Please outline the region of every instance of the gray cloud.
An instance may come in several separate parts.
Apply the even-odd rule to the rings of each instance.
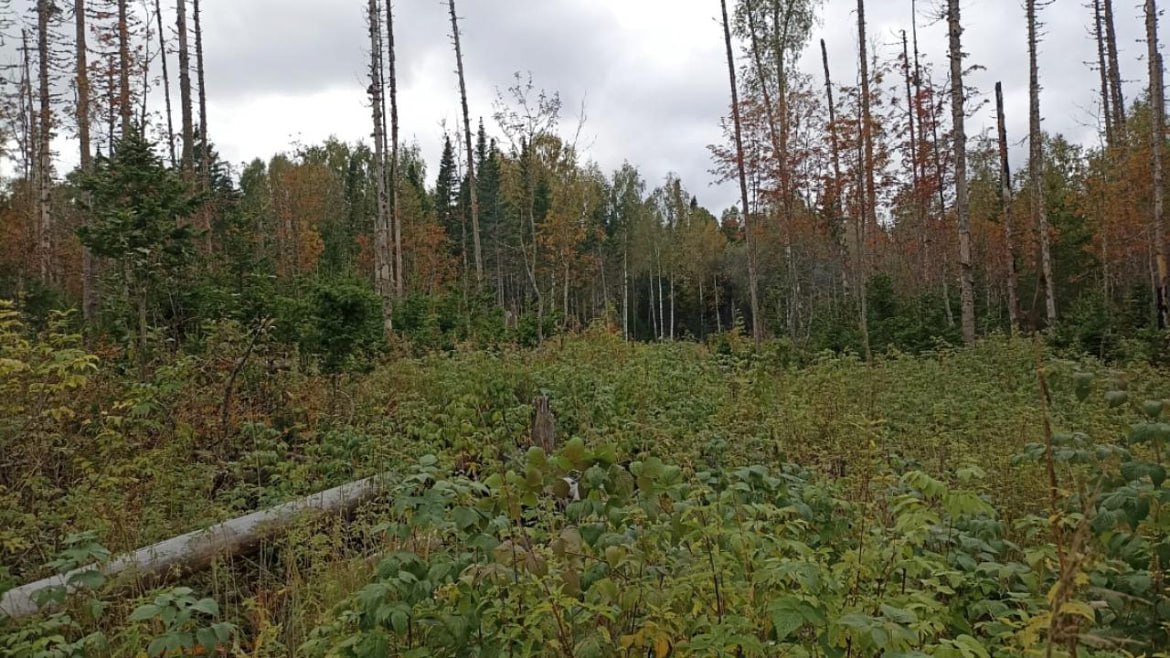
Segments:
[[[674,171],[701,200],[716,211],[735,202],[735,185],[712,186],[707,145],[722,139],[720,120],[727,112],[727,80],[717,2],[705,0],[459,0],[472,115],[492,126],[492,105],[499,88],[510,85],[515,71],[531,71],[536,85],[561,93],[564,104],[563,132],[573,134],[581,101],[587,99],[588,120],[581,143],[607,173],[629,159],[653,185]],[[332,135],[348,140],[368,139],[369,110],[364,95],[368,47],[363,0],[203,0],[211,132],[225,157],[235,162],[271,155],[294,141],[314,142]],[[430,162],[437,161],[443,125],[454,131],[461,120],[445,1],[437,0],[397,0],[396,14],[403,136],[417,140]],[[1088,30],[1093,16],[1078,0],[1063,0],[1044,9],[1045,33],[1040,60],[1045,128],[1086,144],[1096,141],[1097,74],[1088,65],[1097,57]],[[1026,136],[1028,76],[1024,16],[1020,0],[967,0],[963,5],[967,64],[980,66],[967,80],[988,99],[996,81],[1004,82],[1011,139],[1018,142]],[[855,0],[828,0],[800,68],[821,81],[818,38],[826,38],[837,83],[852,84],[856,77]],[[1143,94],[1145,72],[1142,16],[1136,3],[1115,1],[1127,100]],[[910,0],[869,0],[870,42],[887,61],[900,52],[899,30],[910,28]],[[946,26],[935,19],[942,0],[919,1],[920,49],[934,67],[936,85],[945,83]],[[995,125],[989,104],[971,116],[969,131],[974,134]],[[157,89],[151,103],[162,105]]]

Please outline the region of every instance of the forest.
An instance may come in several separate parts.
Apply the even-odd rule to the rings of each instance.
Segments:
[[[712,181],[650,176],[633,160],[605,169],[592,152],[585,113],[526,71],[493,82],[494,102],[476,102],[478,66],[465,38],[483,29],[452,0],[430,3],[450,73],[442,82],[456,124],[405,125],[403,81],[420,54],[402,0],[347,0],[366,28],[346,45],[362,54],[363,139],[307,142],[240,164],[221,156],[203,20],[239,10],[233,3],[167,0],[0,0],[0,658],[115,656],[450,656],[898,658],[1170,658],[1170,265],[1166,232],[1166,111],[1158,0],[1008,3],[1027,53],[1026,117],[1009,115],[1012,88],[972,86],[1002,74],[970,56],[970,18],[984,2],[904,0],[895,40],[867,22],[866,0],[703,0],[671,10],[702,13],[720,74],[718,141],[688,145],[705,156]],[[1093,139],[1046,129],[1076,110],[1051,101],[1070,18],[1094,49],[1076,84],[1092,91]],[[830,10],[848,10],[851,60],[820,36]],[[418,133],[437,130],[441,149],[429,163]],[[712,184],[735,192],[728,207],[712,207]],[[927,28],[946,33],[945,50],[922,36]]]

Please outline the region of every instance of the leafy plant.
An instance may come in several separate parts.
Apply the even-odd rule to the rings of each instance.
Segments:
[[[161,656],[189,650],[199,646],[209,655],[216,653],[218,648],[228,646],[237,630],[232,624],[212,621],[219,616],[219,607],[213,599],[207,598],[198,599],[190,588],[178,587],[157,593],[152,602],[140,605],[129,616],[128,621],[145,627],[153,633],[146,650],[150,656]]]

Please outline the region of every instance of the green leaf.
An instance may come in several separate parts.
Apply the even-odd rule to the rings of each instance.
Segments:
[[[480,514],[474,509],[466,507],[458,507],[453,512],[453,518],[457,528],[463,533],[474,527],[480,521]]]
[[[198,645],[202,647],[208,655],[213,655],[219,643],[218,639],[215,632],[212,628],[199,628],[195,634]]]
[[[222,643],[227,643],[235,630],[235,626],[227,623],[216,623],[211,627],[217,638]]]
[[[168,649],[168,638],[164,636],[155,639],[148,644],[147,651],[148,655],[153,657],[158,656],[162,656]]]
[[[391,615],[390,619],[392,627],[395,633],[401,636],[405,636],[407,634],[409,626],[409,618],[406,612],[400,609],[396,609]]]
[[[69,577],[68,582],[69,586],[74,586],[81,587],[92,590],[98,590],[106,583],[106,576],[99,571],[95,570],[89,570],[76,573]]]
[[[769,607],[771,617],[777,640],[782,642],[805,624],[806,618],[803,609],[808,606],[798,599],[789,597],[777,601]]]
[[[918,619],[914,613],[906,610],[883,604],[880,608],[882,615],[896,623],[904,625],[908,625],[916,623]]]
[[[1124,462],[1121,466],[1121,473],[1127,480],[1131,482],[1148,477],[1155,487],[1160,487],[1167,480],[1167,472],[1165,468],[1156,464],[1140,462]]]
[[[134,622],[139,622],[153,619],[158,617],[161,610],[158,605],[150,604],[145,604],[135,609],[129,617],[127,621]]]
[[[1128,392],[1116,390],[1107,392],[1105,396],[1105,399],[1108,405],[1112,408],[1116,408],[1125,404],[1129,398]]]
[[[963,634],[948,643],[957,648],[964,658],[992,658],[987,649],[975,638],[969,635]]]
[[[204,598],[191,606],[191,610],[202,613],[208,616],[215,617],[219,614],[218,604],[212,598]]]

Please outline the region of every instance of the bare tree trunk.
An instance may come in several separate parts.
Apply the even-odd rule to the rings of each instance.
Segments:
[[[913,90],[913,84],[907,34],[904,29],[901,34],[903,45],[903,64],[906,92],[908,116],[909,139],[912,175],[912,194],[915,218],[922,232],[919,238],[921,242],[921,254],[922,280],[926,281],[926,274],[928,263],[929,241],[927,236],[925,215],[921,200],[921,180],[919,175],[918,136],[917,130],[916,111],[917,106]]]
[[[392,225],[393,239],[394,271],[393,276],[396,298],[402,298],[405,294],[405,278],[403,265],[401,221],[399,210],[399,122],[397,88],[396,57],[393,0],[386,0],[386,21],[387,61],[391,125],[390,171],[389,170],[390,220]]]
[[[960,246],[961,326],[965,344],[973,344],[976,339],[974,276],[971,247],[969,194],[966,172],[965,92],[963,85],[963,56],[961,39],[962,31],[959,0],[948,0],[948,23],[950,48],[951,90],[956,196],[956,208]]]
[[[483,277],[483,269],[479,217],[479,206],[474,159],[474,153],[462,54],[455,0],[448,1],[452,31],[452,37],[456,56],[464,126],[465,145],[467,154],[467,178],[469,187],[472,233],[477,285],[482,285]]]
[[[658,302],[659,333],[659,340],[665,339],[667,330],[666,321],[664,296],[663,281],[663,272],[661,264],[661,260],[660,247],[656,246],[655,253],[658,270],[657,282],[658,290],[657,298]]]
[[[629,229],[628,224],[623,232],[622,271],[623,288],[622,299],[622,318],[623,334],[624,340],[628,342],[630,340],[629,311],[629,304],[630,280],[628,256],[629,256],[629,240],[628,233]]]
[[[1010,328],[1013,335],[1018,333],[1020,326],[1020,308],[1018,296],[1018,282],[1017,259],[1014,242],[1012,219],[1012,184],[1003,97],[1002,83],[996,82],[996,93],[997,123],[1000,160],[1002,219],[1007,256],[1007,269],[1008,305]]]
[[[748,23],[748,31],[755,72],[761,90],[777,174],[780,179],[780,204],[784,217],[783,235],[786,263],[788,267],[789,281],[790,311],[788,315],[789,335],[795,341],[797,314],[792,310],[797,306],[798,289],[792,243],[792,219],[789,210],[787,175],[786,121],[782,117],[778,120],[775,114],[775,107],[768,84],[759,42],[756,12],[749,7],[744,7]],[[777,69],[777,80],[779,97],[777,101],[782,108],[786,107],[786,89],[784,67],[784,47],[781,39],[777,39],[774,50]]]
[[[1112,113],[1116,130],[1120,136],[1124,134],[1126,122],[1126,112],[1120,70],[1113,7],[1113,0],[1103,0],[1103,16],[1106,39],[1106,46],[1109,74],[1111,82],[1111,101],[1113,105]]]
[[[370,79],[369,94],[372,105],[375,150],[374,157],[375,177],[377,181],[377,213],[375,221],[375,287],[383,303],[384,332],[388,335],[392,332],[392,306],[393,290],[391,269],[393,265],[390,249],[390,240],[388,219],[387,189],[384,121],[382,100],[383,78],[381,15],[378,0],[368,0],[368,15],[370,46]]]
[[[1026,0],[1030,78],[1030,165],[1033,212],[1038,225],[1041,254],[1041,260],[1046,302],[1046,315],[1049,330],[1057,323],[1057,311],[1050,243],[1051,239],[1044,193],[1044,148],[1041,129],[1040,88],[1037,55],[1038,45],[1036,7],[1036,0]]]
[[[715,311],[716,327],[717,333],[722,333],[722,321],[721,308],[719,296],[719,289],[718,276],[716,273],[713,277],[713,283],[714,297]]]
[[[847,232],[842,224],[844,220],[841,200],[842,180],[839,142],[837,132],[837,118],[826,43],[822,38],[820,42],[829,120],[828,128],[833,177],[831,195],[828,206],[832,214],[833,229],[839,230],[838,247],[841,251],[840,258],[842,271],[841,276],[845,296],[848,297],[848,245]]]
[[[758,273],[754,240],[751,224],[748,190],[743,146],[742,127],[739,104],[737,79],[726,0],[720,0],[721,4],[725,42],[731,90],[732,111],[735,129],[737,169],[740,181],[742,209],[748,261],[749,288],[753,327],[753,337],[757,348],[762,344],[764,331],[763,321],[760,314],[758,287]]]
[[[651,333],[651,341],[656,340],[659,333],[655,303],[655,288],[652,266],[649,272],[649,295],[648,299],[649,307],[649,318]]]
[[[194,137],[192,95],[190,73],[190,57],[186,11],[186,0],[176,0],[176,22],[178,38],[178,50],[181,113],[182,121],[182,139],[181,160],[184,176],[189,180],[194,179]]]
[[[836,127],[837,119],[826,44],[823,38],[820,42],[824,72],[826,94],[829,118],[829,129],[830,145],[833,176],[833,191],[831,208],[838,217],[841,213],[840,193],[841,179],[841,171],[839,147]]]
[[[193,0],[194,28],[197,82],[199,90],[198,96],[199,112],[200,150],[200,158],[203,190],[208,191],[211,187],[211,176],[210,147],[207,117],[207,101],[206,92],[200,0]],[[205,230],[210,226],[204,226]]]
[[[1151,153],[1153,196],[1152,212],[1154,249],[1157,273],[1156,300],[1159,328],[1170,328],[1170,305],[1167,298],[1170,273],[1168,273],[1165,232],[1164,171],[1165,116],[1162,60],[1158,40],[1158,10],[1156,0],[1145,0],[1145,16],[1149,71],[1149,92],[1152,118]]]
[[[676,319],[675,290],[675,276],[672,270],[669,283],[670,297],[670,314],[669,337],[672,342],[675,338]]]
[[[19,99],[20,138],[19,145],[21,160],[21,170],[23,177],[35,187],[35,149],[37,142],[36,135],[35,101],[33,90],[31,52],[27,27],[21,27],[21,40],[20,53],[21,57]],[[33,212],[38,212],[34,207]]]
[[[117,4],[118,16],[118,37],[119,69],[118,73],[119,87],[119,110],[121,122],[121,130],[123,138],[131,132],[133,113],[131,103],[130,80],[130,43],[127,0],[118,0]]]
[[[1104,126],[1106,142],[1107,146],[1113,146],[1115,141],[1113,113],[1107,57],[1101,4],[1101,0],[1093,0],[1094,24],[1093,33],[1097,49],[1102,115]]]
[[[928,165],[925,153],[927,139],[925,121],[922,110],[923,89],[917,28],[917,17],[916,0],[911,0],[912,14],[911,20],[914,69],[913,77],[915,100],[915,115],[918,120],[918,143],[921,156],[919,165],[921,169],[919,181],[924,186],[916,192],[915,197],[922,213],[922,221],[924,260],[928,265],[932,262],[930,253],[933,240],[929,202],[926,192],[925,183],[928,176]],[[937,129],[934,125],[934,117],[932,113],[933,149],[937,163]],[[929,286],[932,278],[928,269],[923,271],[923,282]],[[941,190],[942,167],[938,165],[939,185]],[[949,324],[954,326],[948,308]]]
[[[161,0],[155,0],[155,18],[158,26],[159,36],[160,55],[164,88],[167,123],[167,142],[170,159],[171,167],[176,168],[178,163],[174,143],[174,131],[168,58],[167,53],[165,31],[161,9]]]
[[[265,541],[289,530],[296,521],[311,513],[324,517],[347,516],[365,502],[385,493],[393,481],[388,475],[381,475],[350,483],[287,503],[198,530],[116,557],[104,565],[92,564],[10,590],[0,597],[0,613],[14,620],[25,618],[36,614],[43,609],[38,603],[45,590],[75,591],[80,574],[101,573],[117,584],[128,582],[119,574],[133,573],[132,582],[150,581],[157,582],[178,574],[192,573],[211,566],[217,559],[240,556],[261,548]]]
[[[51,14],[57,10],[52,0],[37,0],[39,89],[38,98],[39,103],[36,158],[37,166],[37,183],[39,203],[39,215],[38,230],[41,280],[48,285],[56,283],[55,261],[53,251],[53,239],[54,223],[51,193],[52,173],[51,144],[53,125],[51,98],[49,30]]]
[[[860,321],[866,359],[871,363],[873,358],[868,326],[868,310],[867,289],[868,267],[867,240],[866,235],[867,225],[876,229],[876,189],[874,177],[874,153],[872,135],[872,117],[871,113],[869,68],[864,0],[858,0],[859,61],[861,81],[860,90],[861,122],[859,134],[864,157],[861,163],[863,188],[862,195],[864,202],[857,221],[858,280],[857,284],[860,300]]]
[[[86,0],[75,0],[74,7],[75,20],[76,72],[76,113],[81,171],[88,175],[92,170],[92,159],[90,103],[91,93],[88,68],[87,25]],[[100,309],[100,294],[98,288],[98,270],[94,255],[88,247],[83,247],[83,305],[83,316],[87,323],[95,321]]]

